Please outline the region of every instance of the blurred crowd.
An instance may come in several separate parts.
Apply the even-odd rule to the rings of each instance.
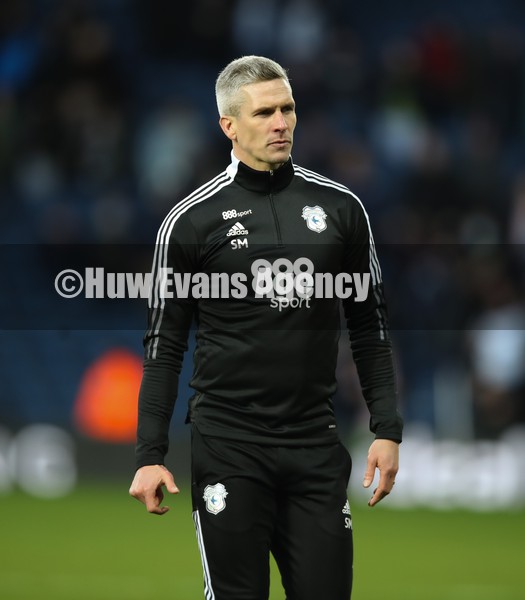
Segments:
[[[397,359],[402,409],[408,423],[427,423],[439,436],[493,438],[525,420],[525,5],[517,0],[417,2],[377,0],[369,5],[335,0],[195,0],[188,4],[165,0],[1,0],[0,17],[0,240],[5,244],[131,244],[152,243],[161,220],[173,204],[226,167],[230,147],[218,128],[213,86],[218,71],[233,58],[245,54],[265,54],[288,67],[299,111],[293,161],[346,184],[364,203],[370,216],[386,282]],[[350,424],[365,420],[352,362],[341,360],[338,409]]]

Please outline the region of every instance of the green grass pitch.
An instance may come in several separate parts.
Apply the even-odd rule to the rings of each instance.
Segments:
[[[0,598],[7,600],[144,600],[152,599],[197,600],[203,598],[201,568],[192,522],[188,485],[177,498],[168,498],[172,510],[163,517],[149,515],[141,505],[127,495],[128,482],[122,484],[81,486],[72,494],[60,500],[38,500],[19,492],[0,497]],[[352,505],[356,550],[353,600],[475,600],[518,600],[525,598],[525,512],[489,513],[415,511],[396,511],[380,506],[372,509]],[[271,600],[285,600],[273,562]]]

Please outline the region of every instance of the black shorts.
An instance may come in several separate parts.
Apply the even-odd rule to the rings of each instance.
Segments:
[[[269,593],[269,552],[273,554],[280,571],[287,600],[349,600],[351,595],[353,550],[352,525],[347,490],[351,469],[351,457],[342,444],[307,447],[267,446],[201,435],[194,426],[192,433],[192,485],[193,513],[204,572],[205,600],[267,600]]]

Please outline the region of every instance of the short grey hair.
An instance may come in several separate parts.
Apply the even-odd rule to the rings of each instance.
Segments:
[[[220,116],[239,116],[241,102],[240,91],[243,86],[264,81],[271,81],[277,79],[284,79],[289,86],[290,84],[286,70],[276,62],[266,57],[250,55],[235,59],[231,62],[220,72],[216,82],[215,90],[217,106]]]

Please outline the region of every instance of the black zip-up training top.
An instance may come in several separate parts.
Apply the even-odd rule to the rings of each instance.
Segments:
[[[331,399],[336,390],[335,372],[341,323],[340,300],[335,298],[302,297],[294,290],[288,300],[279,301],[277,296],[256,297],[252,284],[255,260],[263,259],[277,272],[295,265],[297,273],[311,263],[315,273],[335,277],[339,272],[370,276],[365,300],[355,301],[356,289],[342,304],[350,336],[350,341],[364,396],[370,413],[370,428],[376,437],[401,441],[402,421],[398,412],[394,369],[380,269],[366,212],[361,203],[346,187],[288,161],[276,171],[254,171],[232,155],[232,162],[226,170],[176,205],[166,217],[158,232],[153,268],[153,287],[149,305],[149,328],[144,337],[145,350],[144,373],[140,392],[138,434],[136,451],[137,465],[163,464],[168,448],[168,432],[178,388],[178,380],[191,326],[196,325],[196,346],[191,387],[196,391],[189,403],[188,418],[203,434],[274,445],[311,445],[337,442],[338,438]],[[229,297],[196,299],[194,284],[202,283],[213,273],[224,273],[231,286]],[[193,294],[182,293],[171,299],[162,291],[178,289],[165,280],[175,274],[191,276]]]

